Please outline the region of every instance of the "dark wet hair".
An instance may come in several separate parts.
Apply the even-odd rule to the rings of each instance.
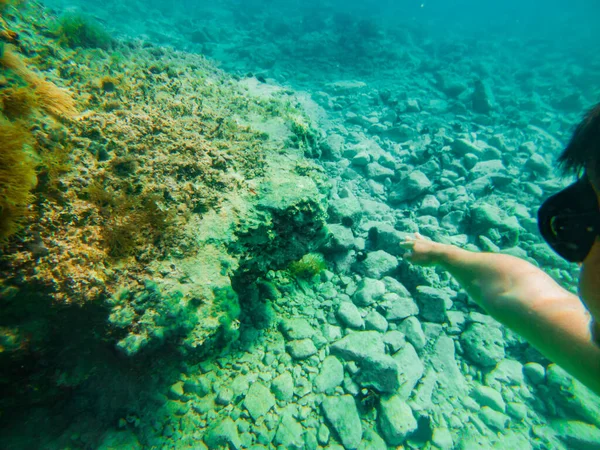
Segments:
[[[560,156],[558,160],[559,167],[566,173],[574,173],[581,175],[585,170],[595,186],[600,186],[600,102],[588,112],[575,130],[568,145]]]

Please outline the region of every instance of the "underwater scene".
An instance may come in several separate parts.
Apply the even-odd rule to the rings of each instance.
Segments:
[[[170,0],[0,0],[0,449],[223,449],[600,450],[600,325],[600,236],[600,3],[595,1],[357,0]]]

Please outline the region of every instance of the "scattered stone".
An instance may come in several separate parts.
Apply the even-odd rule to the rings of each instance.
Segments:
[[[406,343],[406,345],[396,353],[393,355],[393,359],[398,363],[399,373],[398,377],[401,385],[397,392],[397,393],[401,398],[406,399],[410,396],[414,388],[423,375],[424,371],[424,366],[417,354],[414,347],[410,343]]]
[[[380,332],[372,331],[361,331],[357,332],[353,332],[331,345],[330,350],[333,355],[338,355],[347,360],[360,362],[370,356],[378,354],[384,354],[385,348]]]
[[[304,450],[303,428],[302,425],[295,420],[291,413],[287,412],[283,414],[275,435],[274,442],[277,445],[281,446],[286,449],[295,450]]]
[[[290,319],[286,319],[281,322],[281,329],[286,339],[291,340],[296,340],[309,338],[314,335],[314,330],[306,319],[296,318],[292,318]]]
[[[549,395],[556,404],[560,405],[563,410],[592,424],[600,429],[600,404],[597,400],[597,396],[589,389],[580,382],[569,375],[566,371],[556,364],[552,364],[548,366],[546,373],[547,383],[550,388]]]
[[[476,80],[473,94],[472,99],[472,103],[473,111],[477,113],[486,114],[494,109],[495,103],[494,96],[491,89],[487,83],[485,83],[481,80]]]
[[[373,430],[368,429],[364,431],[363,439],[359,447],[358,446],[358,450],[387,450],[387,446],[384,440]]]
[[[405,346],[406,342],[405,335],[401,332],[397,330],[392,330],[384,334],[383,340],[390,354],[394,354]]]
[[[209,428],[204,437],[204,441],[209,448],[227,448],[236,450],[242,448],[242,443],[238,434],[237,428],[233,420],[229,417],[225,417]]]
[[[331,236],[330,245],[331,250],[336,251],[345,250],[349,250],[353,248],[355,240],[352,230],[340,224],[329,224],[328,227]]]
[[[365,323],[357,307],[353,303],[345,301],[342,301],[339,307],[337,312],[337,316],[341,323],[347,327],[358,329],[364,329]]]
[[[470,361],[483,367],[493,367],[505,357],[504,342],[502,332],[498,327],[486,325],[479,323],[470,323],[466,331],[461,334],[461,340],[465,354]]]
[[[352,299],[355,304],[362,307],[370,305],[374,303],[385,294],[385,286],[384,282],[370,278],[364,278],[358,283],[358,288]]]
[[[583,422],[571,420],[555,420],[551,422],[551,427],[556,433],[559,438],[564,441],[569,449],[578,450],[600,450],[600,429],[592,425]]]
[[[386,319],[382,315],[375,311],[370,311],[367,315],[364,320],[366,330],[373,330],[378,331],[381,333],[385,333],[388,328],[388,323]]]
[[[323,446],[326,446],[329,442],[330,436],[330,432],[328,427],[323,423],[321,423],[318,429],[317,436],[318,443]]]
[[[426,286],[417,286],[417,293],[416,298],[419,306],[420,316],[427,321],[433,322],[442,323],[447,321],[447,310],[451,308],[453,303],[448,294],[442,290]]]
[[[347,196],[349,197],[330,200],[328,212],[329,214],[329,220],[333,223],[341,223],[346,226],[352,226],[358,223],[363,215],[363,211],[359,201],[353,196]]]
[[[169,390],[167,393],[167,397],[172,400],[183,400],[185,396],[184,383],[183,381],[179,381],[170,386]]]
[[[430,359],[430,364],[439,374],[437,380],[438,386],[450,395],[456,398],[463,398],[463,401],[471,399],[468,396],[468,386],[464,376],[458,366],[455,356],[455,347],[454,340],[447,336],[441,336],[435,344],[433,355]]]
[[[392,178],[395,174],[394,170],[383,166],[376,162],[372,162],[366,166],[366,172],[367,178],[372,179],[378,181],[382,181],[388,178]]]
[[[519,386],[523,385],[525,381],[523,373],[524,368],[520,362],[510,359],[504,359],[498,363],[494,369],[490,373],[485,376],[485,381],[487,385],[498,391],[501,391],[502,386]]]
[[[540,364],[534,362],[530,362],[523,366],[523,371],[526,377],[535,385],[539,385],[545,381],[546,374],[545,368]]]
[[[482,421],[491,428],[495,429],[497,431],[503,431],[507,426],[510,420],[508,416],[491,408],[487,406],[485,406],[480,409],[479,415]]]
[[[398,321],[419,313],[419,308],[414,300],[409,296],[404,297],[394,293],[388,293],[383,296],[380,305],[384,312],[386,320],[391,322]]]
[[[250,415],[255,421],[266,414],[275,404],[275,399],[268,388],[258,382],[252,384],[248,391],[244,400],[244,406],[248,411]]]
[[[315,391],[319,393],[330,391],[341,385],[344,379],[344,372],[342,363],[334,356],[330,355],[324,359],[319,375],[314,380]]]
[[[387,199],[392,203],[400,203],[413,200],[427,193],[432,186],[432,183],[424,173],[418,170],[413,170],[410,175],[402,180],[394,186]]]
[[[451,433],[448,428],[434,428],[432,436],[432,442],[435,446],[441,450],[451,450],[454,448],[454,444]]]
[[[354,398],[349,395],[343,395],[341,396],[328,396],[323,399],[322,406],[324,414],[330,424],[337,434],[344,447],[348,450],[356,449],[359,445],[362,437],[362,426]]]
[[[311,339],[303,339],[299,340],[295,340],[290,342],[286,345],[287,352],[291,355],[293,359],[300,360],[305,359],[317,353],[317,349]]]
[[[527,416],[527,410],[528,410],[527,406],[521,403],[512,402],[508,402],[506,406],[506,410],[509,415],[514,418],[520,420],[524,420]]]
[[[382,393],[394,393],[400,388],[401,384],[406,378],[400,376],[400,369],[397,361],[389,355],[373,355],[362,362],[358,378],[359,383],[364,387],[371,387]]]
[[[405,402],[402,398],[396,395],[382,398],[380,402],[378,420],[378,424],[384,438],[388,445],[393,446],[398,446],[402,444],[410,434],[417,430],[417,422],[413,415],[411,408]]]
[[[380,279],[385,276],[390,274],[396,270],[398,265],[398,259],[392,255],[383,250],[378,250],[373,252],[369,252],[364,260],[356,263],[354,267],[356,271],[367,277],[375,279]]]
[[[488,406],[497,411],[502,412],[506,412],[506,406],[501,394],[490,387],[481,385],[475,387],[471,394],[472,397],[482,406]]]
[[[286,371],[277,376],[272,382],[271,387],[272,392],[274,393],[277,400],[286,401],[292,400],[294,392],[294,384],[292,375]]]
[[[232,389],[225,387],[223,387],[219,392],[216,399],[216,403],[222,405],[227,405],[231,403],[233,399],[234,395],[234,393]]]
[[[411,316],[402,321],[398,328],[405,336],[407,341],[411,343],[417,350],[423,349],[427,342],[427,339],[423,331],[420,321],[415,317]]]

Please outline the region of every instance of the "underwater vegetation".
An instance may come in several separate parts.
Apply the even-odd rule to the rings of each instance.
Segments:
[[[310,279],[327,268],[326,262],[322,254],[316,253],[308,253],[299,260],[291,263],[288,268],[291,275],[297,278],[306,279]]]
[[[39,109],[55,117],[65,118],[73,116],[76,111],[74,102],[68,93],[42,78],[26,66],[12,45],[1,45],[0,50],[0,73],[5,79],[4,87],[0,91],[0,105],[2,114],[0,118],[0,189],[0,243],[5,243],[9,237],[17,232],[27,216],[29,206],[34,198],[33,191],[38,181],[38,168],[43,167],[48,178],[55,178],[68,167],[64,153],[55,153],[39,145],[30,129],[39,122],[33,113]]]
[[[73,48],[93,48],[108,49],[112,46],[113,40],[109,33],[98,23],[80,14],[66,14],[59,19],[55,33],[60,44]]]
[[[31,134],[21,125],[12,123],[4,119],[0,119],[0,168],[0,245],[16,232],[26,216],[28,207],[33,198],[32,191],[37,183],[35,160],[32,147],[33,141]]]

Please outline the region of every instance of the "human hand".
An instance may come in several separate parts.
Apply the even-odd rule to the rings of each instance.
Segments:
[[[430,240],[417,232],[413,236],[409,236],[403,241],[399,245],[409,251],[402,257],[411,262],[423,266],[431,266],[440,263],[443,256],[444,252],[449,246],[445,244],[438,243]]]

